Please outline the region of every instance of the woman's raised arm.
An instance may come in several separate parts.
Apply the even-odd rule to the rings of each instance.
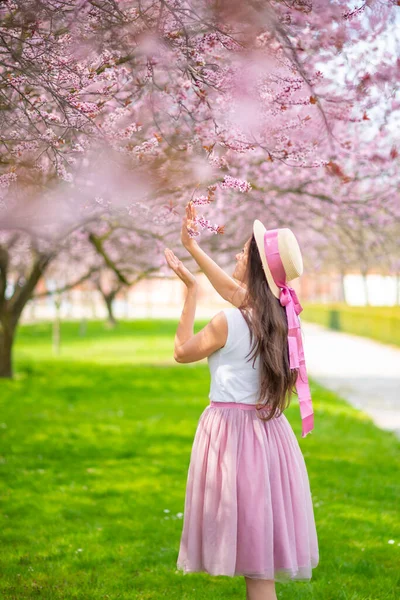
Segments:
[[[244,300],[246,289],[241,286],[220,267],[217,264],[199,245],[194,238],[190,237],[187,230],[188,220],[192,215],[191,209],[188,205],[186,209],[186,216],[183,221],[181,236],[181,240],[184,246],[192,256],[218,293],[227,301],[239,308]]]

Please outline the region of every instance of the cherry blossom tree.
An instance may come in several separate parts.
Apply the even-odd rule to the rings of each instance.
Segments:
[[[94,242],[106,234],[102,215],[119,219],[122,226],[129,218],[145,236],[178,231],[183,207],[190,198],[200,207],[197,224],[204,238],[218,234],[221,252],[238,241],[255,215],[271,226],[289,225],[307,243],[328,224],[332,233],[338,218],[362,220],[367,227],[377,223],[382,231],[397,215],[398,153],[391,129],[397,118],[399,104],[396,92],[399,71],[395,0],[371,0],[354,5],[342,0],[229,1],[185,0],[62,0],[5,0],[0,6],[0,204],[0,348],[0,375],[11,375],[11,345],[18,319],[38,280],[65,245],[71,248],[76,237],[83,246],[81,279],[101,258],[121,281],[121,245],[116,237],[103,254]],[[8,293],[10,273],[17,273],[18,260],[24,262],[26,273]],[[24,246],[26,255],[14,256]]]

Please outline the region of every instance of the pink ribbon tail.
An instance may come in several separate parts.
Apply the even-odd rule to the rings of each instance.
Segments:
[[[291,369],[299,369],[296,382],[296,386],[302,423],[302,437],[306,437],[314,428],[314,416],[311,396],[305,362],[304,352],[301,333],[300,323],[298,315],[303,309],[298,299],[294,289],[286,285],[281,289],[280,298],[281,305],[285,306],[288,324],[288,343],[290,366]]]

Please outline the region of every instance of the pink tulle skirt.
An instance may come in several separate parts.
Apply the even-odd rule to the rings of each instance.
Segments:
[[[261,421],[254,406],[235,403],[218,403],[212,401],[200,416],[193,443],[187,479],[183,527],[177,563],[178,570],[184,573],[204,571],[212,575],[238,576],[274,580],[280,582],[312,579],[312,569],[319,563],[318,542],[308,475],[302,452],[293,430],[284,413],[268,422]]]

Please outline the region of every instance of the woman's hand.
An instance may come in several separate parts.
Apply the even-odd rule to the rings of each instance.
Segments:
[[[195,242],[194,238],[189,236],[188,227],[189,227],[195,231],[197,231],[197,226],[194,221],[196,214],[194,205],[190,201],[185,208],[186,214],[183,219],[181,231],[181,241],[184,247],[188,250],[190,250],[190,248]]]
[[[196,286],[197,282],[195,277],[183,264],[170,249],[166,248],[164,252],[167,262],[169,266],[178,276],[188,288],[192,288]]]

